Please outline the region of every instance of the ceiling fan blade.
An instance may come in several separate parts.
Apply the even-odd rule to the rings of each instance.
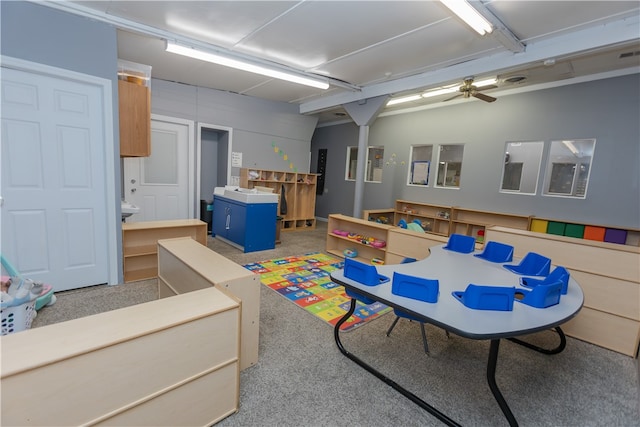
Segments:
[[[459,93],[449,98],[443,100],[442,102],[446,102],[454,99],[459,97],[463,95],[463,93]]]
[[[476,98],[480,99],[486,102],[492,102],[496,101],[496,98],[480,93],[475,92],[477,93],[472,93],[472,96]]]

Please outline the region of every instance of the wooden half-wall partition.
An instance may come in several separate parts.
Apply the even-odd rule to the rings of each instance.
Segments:
[[[551,258],[553,266],[564,266],[583,289],[585,298],[583,307],[576,317],[562,326],[567,335],[637,358],[640,341],[640,248],[634,246],[586,240],[501,227],[488,227],[485,236],[486,241],[497,241],[515,246],[514,257],[523,257],[528,252],[536,252]]]
[[[20,332],[1,337],[2,359],[0,374],[2,390],[0,424],[4,426],[152,425],[156,426],[211,425],[238,411],[239,405],[240,301],[213,286],[202,290]]]

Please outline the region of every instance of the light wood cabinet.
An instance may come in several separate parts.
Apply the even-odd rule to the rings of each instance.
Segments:
[[[240,368],[242,370],[254,365],[258,362],[260,303],[260,276],[252,272],[189,238],[158,240],[158,277],[159,297],[164,298],[213,287],[217,288],[241,301]]]
[[[348,249],[357,251],[356,260],[367,263],[371,263],[372,259],[376,258],[385,262],[387,249],[386,247],[387,235],[389,229],[394,227],[340,214],[331,214],[329,218],[327,230],[326,252],[345,258],[344,250]],[[358,235],[367,238],[372,238],[384,241],[385,247],[375,247],[370,244],[361,243],[359,240],[338,234],[336,231],[341,231]]]
[[[640,249],[634,246],[587,240],[502,227],[489,227],[486,231],[486,238],[514,246],[514,256],[520,258],[528,252],[537,252],[550,258],[554,266],[560,265],[568,269],[571,275],[582,288],[584,295],[584,306],[577,316],[562,325],[562,329],[570,336],[637,358],[640,341],[640,266]]]
[[[242,168],[240,175],[240,187],[250,189],[257,186],[271,188],[279,197],[277,215],[282,217],[281,231],[297,231],[315,229],[316,223],[315,214],[316,192],[318,174],[256,169],[252,168]],[[286,202],[286,213],[282,213],[282,207]]]
[[[0,374],[2,389],[0,424],[4,426],[32,425],[47,426],[88,426],[103,425],[142,426],[212,425],[239,410],[239,353],[241,310],[239,302],[219,289],[210,287],[202,290],[23,331],[2,337],[2,367]]]
[[[207,239],[207,223],[194,219],[186,220],[153,221],[134,223],[122,223],[122,229],[124,281],[128,282],[153,278],[157,277],[158,264],[157,245],[157,240],[180,237],[190,237],[206,247]]]
[[[120,157],[143,157],[150,156],[151,152],[151,109],[150,88],[144,85],[129,82],[125,80],[118,80],[119,98],[120,153]]]

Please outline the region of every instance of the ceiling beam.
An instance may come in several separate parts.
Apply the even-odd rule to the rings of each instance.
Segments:
[[[575,56],[579,53],[640,41],[639,16],[634,16],[591,28],[581,30],[533,43],[527,44],[526,50],[520,53],[504,52],[436,70],[404,78],[363,87],[360,93],[343,93],[329,96],[300,104],[300,114],[310,114],[359,100],[387,94],[396,94],[404,92],[422,90],[448,84],[454,81],[460,81],[468,76],[484,76],[503,73],[516,68],[541,63],[546,59]]]

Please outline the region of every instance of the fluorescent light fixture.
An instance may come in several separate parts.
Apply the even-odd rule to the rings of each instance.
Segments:
[[[451,93],[458,92],[459,88],[458,86],[454,86],[456,87],[442,88],[433,90],[425,92],[421,95],[424,98],[432,97]]]
[[[481,35],[493,32],[493,25],[488,21],[474,8],[465,0],[440,0],[442,4],[447,7],[477,32]]]
[[[329,84],[325,81],[317,80],[290,73],[240,60],[231,58],[220,54],[207,52],[188,47],[183,46],[167,41],[166,48],[167,52],[173,53],[237,69],[274,78],[322,89],[329,89]]]
[[[561,142],[571,151],[574,156],[578,156],[579,152],[579,151],[575,146],[572,141],[565,141],[567,140]]]
[[[420,95],[416,94],[417,95],[412,95],[404,97],[392,99],[388,101],[386,105],[390,106],[398,104],[418,100],[422,97]]]

